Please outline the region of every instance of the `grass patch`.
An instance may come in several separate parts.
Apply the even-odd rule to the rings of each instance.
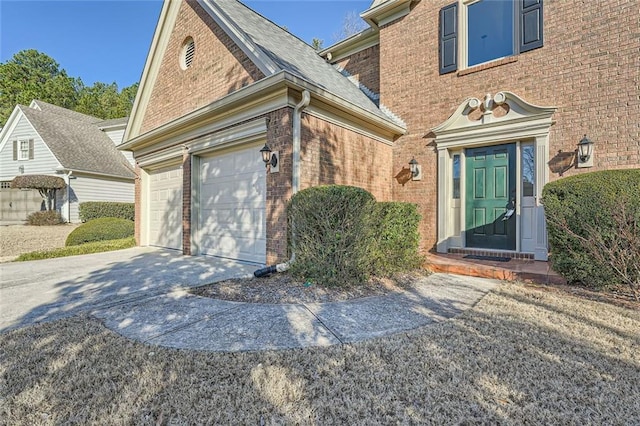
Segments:
[[[640,404],[639,311],[505,283],[470,310],[455,319],[388,337],[350,345],[265,352],[213,353],[163,348],[126,339],[107,329],[92,317],[77,317],[28,327],[0,334],[0,423],[15,425],[80,423],[84,424],[347,424],[351,425],[406,424],[640,424]]]
[[[22,254],[15,259],[15,261],[25,261],[38,260],[79,255],[97,253],[124,249],[134,247],[136,244],[134,236],[128,238],[95,242],[43,251],[36,251]]]

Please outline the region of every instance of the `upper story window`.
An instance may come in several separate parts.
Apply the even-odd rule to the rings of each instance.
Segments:
[[[461,0],[440,10],[440,50],[439,54],[440,74],[451,72],[542,47],[543,43],[543,29],[542,0]]]
[[[34,143],[33,139],[26,140],[13,140],[13,160],[16,161],[29,160],[34,158]]]
[[[20,143],[19,156],[18,160],[28,160],[29,158],[29,141],[27,140],[20,140],[19,143]]]

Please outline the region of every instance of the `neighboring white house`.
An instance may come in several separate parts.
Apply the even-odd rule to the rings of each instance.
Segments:
[[[76,112],[34,99],[29,106],[17,105],[0,133],[0,221],[7,222],[24,220],[31,213],[43,208],[42,199],[36,190],[23,191],[10,188],[10,182],[17,175],[43,174],[61,176],[68,186],[57,194],[56,208],[67,222],[79,222],[79,203],[90,201],[134,202],[134,184],[133,159],[128,152],[123,154],[115,147],[121,143],[128,118],[105,120]]]

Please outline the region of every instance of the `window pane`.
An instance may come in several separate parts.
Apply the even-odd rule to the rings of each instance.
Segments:
[[[453,156],[453,199],[460,199],[460,156],[461,155],[457,154]]]
[[[468,35],[468,66],[471,66],[513,54],[514,20],[513,2],[501,0],[482,0],[467,7],[468,19],[467,27]]]
[[[29,155],[29,141],[27,140],[24,140],[20,141],[20,152],[19,159],[28,159]]]
[[[523,145],[521,148],[522,180],[522,189],[524,198],[534,196],[535,192],[535,174],[534,147],[531,145]]]

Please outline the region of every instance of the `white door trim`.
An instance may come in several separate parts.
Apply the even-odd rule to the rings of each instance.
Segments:
[[[464,243],[464,232],[460,235],[453,235],[453,227],[451,214],[452,204],[452,153],[461,151],[464,159],[464,149],[474,147],[510,143],[517,143],[516,157],[517,165],[517,200],[521,200],[521,192],[520,185],[521,173],[519,165],[520,147],[519,141],[534,143],[536,169],[535,174],[536,187],[535,210],[535,236],[534,259],[539,260],[547,260],[547,240],[543,206],[540,203],[542,189],[549,179],[549,172],[546,166],[549,158],[549,132],[556,107],[541,107],[530,104],[511,92],[499,92],[493,98],[488,94],[482,102],[475,98],[466,99],[449,119],[432,130],[436,136],[435,140],[438,152],[438,231],[437,252],[447,253],[449,249],[457,246],[460,242]],[[494,116],[493,109],[504,104],[507,113],[499,117]],[[516,226],[517,237],[516,250],[521,250],[519,214]],[[478,109],[482,112],[478,120],[469,119],[470,114]],[[461,213],[461,223],[464,227],[464,213]],[[464,185],[461,183],[461,197],[464,193]]]

